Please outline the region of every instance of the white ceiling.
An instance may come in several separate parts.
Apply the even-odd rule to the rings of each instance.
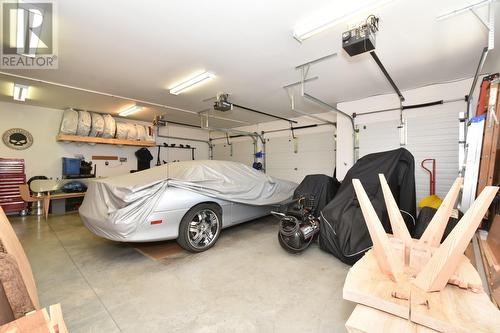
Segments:
[[[341,49],[341,34],[348,24],[366,18],[367,12],[350,22],[342,23],[301,43],[292,38],[293,27],[322,13],[332,11],[348,1],[308,0],[201,1],[189,0],[149,1],[95,0],[57,0],[58,19],[59,70],[17,70],[10,73],[157,103],[197,112],[211,107],[212,101],[202,101],[222,91],[231,93],[231,102],[286,117],[298,116],[291,111],[288,97],[282,86],[300,80],[299,73],[293,68],[300,64],[336,52],[337,56],[312,66],[309,75],[321,77],[308,85],[308,92],[332,104],[393,91],[368,53],[351,58]],[[396,83],[403,90],[434,83],[473,76],[482,49],[487,43],[487,31],[470,12],[437,22],[436,15],[475,2],[470,0],[395,0],[374,11],[381,19],[376,51]],[[115,113],[131,103],[123,100],[31,82],[35,89],[27,103],[57,108],[73,107]],[[169,95],[168,88],[200,69],[211,71],[217,75],[216,79],[179,96]],[[149,121],[154,114],[165,113],[171,120],[200,124],[197,115],[180,111],[150,107],[135,117]],[[224,113],[216,112],[217,116],[253,123],[274,120],[239,109]],[[0,100],[11,100],[11,84],[22,80],[0,75]],[[310,102],[302,101],[296,90],[297,107],[308,112],[325,111]],[[213,124],[220,127],[237,127],[245,123],[216,119]],[[488,70],[498,70],[499,52],[495,52],[488,57],[497,61],[488,65]],[[497,3],[497,22],[500,22],[500,7]],[[500,50],[500,38],[495,39]]]

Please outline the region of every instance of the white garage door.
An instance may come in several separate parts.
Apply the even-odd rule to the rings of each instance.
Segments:
[[[394,120],[389,121],[379,122],[359,125],[359,156],[360,158],[368,154],[396,149],[400,147],[398,126],[400,121]]]
[[[294,143],[292,139],[288,137],[275,137],[266,139],[266,160],[267,174],[300,183],[307,174],[324,174],[332,176],[335,168],[335,140],[333,131],[308,134],[297,134],[297,153],[294,152]]]
[[[408,118],[408,144],[406,148],[415,156],[415,169],[417,200],[429,195],[429,174],[420,165],[421,161],[428,158],[432,158],[436,159],[436,194],[443,199],[458,175],[458,151],[459,130],[458,111],[452,110],[445,112],[437,112],[430,118],[424,117]],[[425,165],[430,169],[430,163]]]
[[[254,147],[253,140],[249,139],[234,141],[233,139],[230,146],[227,142],[215,142],[213,146],[213,159],[218,160],[235,161],[243,163],[247,165],[252,166],[254,159]]]
[[[446,195],[458,173],[458,139],[459,127],[458,114],[462,108],[454,108],[452,104],[423,109],[415,109],[404,111],[407,119],[407,148],[415,157],[415,172],[417,201],[429,195],[429,174],[423,170],[420,164],[422,160],[429,158],[436,158],[436,194],[442,198]],[[360,157],[371,153],[400,148],[399,139],[398,120],[391,120],[365,124],[359,123],[360,137],[359,141],[360,149]]]

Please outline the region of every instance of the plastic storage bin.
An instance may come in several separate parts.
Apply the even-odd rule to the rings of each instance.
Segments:
[[[69,158],[63,157],[63,175],[79,175],[80,173],[80,168],[81,160],[77,158]]]

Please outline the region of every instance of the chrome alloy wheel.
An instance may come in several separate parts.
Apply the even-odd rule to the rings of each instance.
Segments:
[[[216,239],[219,232],[219,219],[216,213],[209,209],[203,209],[198,212],[193,218],[189,225],[188,233],[187,237],[190,245],[197,249],[203,249],[211,245]]]

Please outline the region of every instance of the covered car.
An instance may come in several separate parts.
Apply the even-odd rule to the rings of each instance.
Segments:
[[[226,161],[202,160],[204,161],[185,161],[167,164],[131,174],[94,180],[89,183],[87,192],[79,211],[81,217],[86,227],[98,236],[117,241],[138,242],[177,239],[180,245],[190,251],[197,252],[206,250],[215,243],[222,228],[270,214],[271,205],[278,204],[291,198],[297,184],[268,176],[263,173],[241,163]]]
[[[321,223],[319,241],[320,248],[332,254],[347,264],[353,264],[362,257],[367,250],[371,248],[372,242],[352,184],[352,179],[359,179],[363,186],[386,232],[392,233],[378,174],[384,174],[390,188],[411,235],[415,226],[416,204],[414,165],[414,157],[408,150],[401,148],[395,150],[367,155],[358,160],[346,175],[337,193],[333,199],[321,212]]]

